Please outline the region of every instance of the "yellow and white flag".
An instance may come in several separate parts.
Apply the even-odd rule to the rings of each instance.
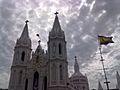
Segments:
[[[100,36],[98,34],[98,38],[100,45],[106,45],[110,43],[114,43],[112,39],[114,37],[110,37]]]

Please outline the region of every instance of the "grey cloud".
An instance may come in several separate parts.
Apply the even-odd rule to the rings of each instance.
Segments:
[[[114,16],[115,16],[120,13],[119,11],[120,5],[119,7],[120,1],[118,0],[96,0],[96,1],[95,5],[93,9],[93,13],[94,13],[98,12],[102,10],[106,10],[107,11],[107,15],[106,18],[110,18]]]
[[[120,60],[120,55],[119,55],[115,57],[117,60]]]

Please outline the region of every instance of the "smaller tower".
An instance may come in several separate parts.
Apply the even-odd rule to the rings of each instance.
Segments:
[[[98,90],[103,90],[103,88],[99,80],[98,82]]]
[[[38,90],[42,90],[42,86],[41,88],[42,84],[42,80],[40,74],[42,73],[43,75],[43,71],[41,71],[41,70],[44,65],[45,60],[44,59],[44,51],[41,46],[40,43],[40,39],[38,42],[38,45],[33,56],[31,62],[32,60],[32,65],[29,66],[32,66],[34,71],[33,74],[33,79],[32,84],[34,85],[31,86],[32,90]],[[37,74],[37,78],[36,76]],[[43,61],[44,61],[44,62],[43,63]],[[39,68],[39,69],[38,70],[38,68]],[[37,88],[38,89],[36,89],[36,88]]]
[[[14,53],[13,62],[11,68],[11,72],[9,86],[9,90],[24,90],[25,83],[26,81],[24,79],[27,66],[27,62],[30,60],[31,52],[31,40],[29,36],[28,29],[28,20],[26,20],[24,28],[22,33],[19,39],[18,38],[14,49]]]
[[[69,78],[71,85],[74,85],[74,88],[77,90],[89,90],[89,86],[87,77],[85,74],[85,76],[81,73],[79,69],[79,66],[76,55],[75,57],[74,70],[74,71],[73,75]]]
[[[38,67],[44,65],[44,63],[48,60],[44,60],[45,58],[44,48],[43,50],[40,43],[41,41],[39,39],[38,44],[38,45],[35,51],[32,55],[32,60],[31,60],[33,65],[35,66],[33,67]]]
[[[28,66],[29,67],[29,71],[27,76],[30,76],[28,77],[30,82],[29,83],[29,88],[26,90],[47,90],[47,67],[46,62],[47,64],[47,58],[45,52],[44,54],[44,49],[42,49],[40,41],[41,43],[41,41],[40,39],[38,42],[38,45],[35,51],[35,52],[32,53],[32,57],[30,62]],[[36,35],[40,38],[39,34]]]
[[[79,66],[76,55],[75,57],[75,61],[74,66],[74,74],[71,76],[78,76],[76,75],[80,76],[84,76],[83,75],[80,71],[79,68]]]
[[[118,70],[116,73],[117,85],[116,84],[117,89],[120,89],[120,76],[118,72]]]
[[[75,60],[74,69],[75,73],[80,73],[79,69],[79,65],[77,61],[77,57],[75,55]]]
[[[43,54],[44,56],[44,48],[43,50],[40,44],[41,41],[39,39],[37,48],[35,52],[36,55],[42,55]]]

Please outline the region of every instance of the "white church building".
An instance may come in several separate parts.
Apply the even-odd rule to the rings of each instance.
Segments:
[[[49,33],[48,42],[47,41],[48,49],[45,53],[41,46],[39,40],[39,44],[34,52],[33,50],[32,52],[31,44],[32,44],[31,40],[29,36],[28,26],[28,22],[27,20],[23,30],[23,31],[20,37],[20,38],[17,39],[16,44],[14,48],[14,53],[13,62],[11,68],[11,72],[8,90],[89,90],[89,86],[87,77],[86,75],[84,76],[79,70],[79,65],[77,61],[77,59],[75,56],[74,70],[74,74],[70,77],[68,77],[68,62],[67,58],[66,41],[64,32],[61,28],[57,14],[56,12],[55,18],[52,29],[51,30]]]

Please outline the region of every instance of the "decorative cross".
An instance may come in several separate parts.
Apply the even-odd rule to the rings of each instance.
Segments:
[[[53,14],[57,15],[58,14],[57,10],[56,13]]]
[[[75,56],[75,60],[77,60],[77,56]]]
[[[41,42],[39,39],[38,43],[40,46],[40,42]]]
[[[40,45],[41,40],[40,39],[40,35],[38,34],[35,35],[39,38],[38,44]]]
[[[27,20],[25,21],[26,25],[29,21]]]

